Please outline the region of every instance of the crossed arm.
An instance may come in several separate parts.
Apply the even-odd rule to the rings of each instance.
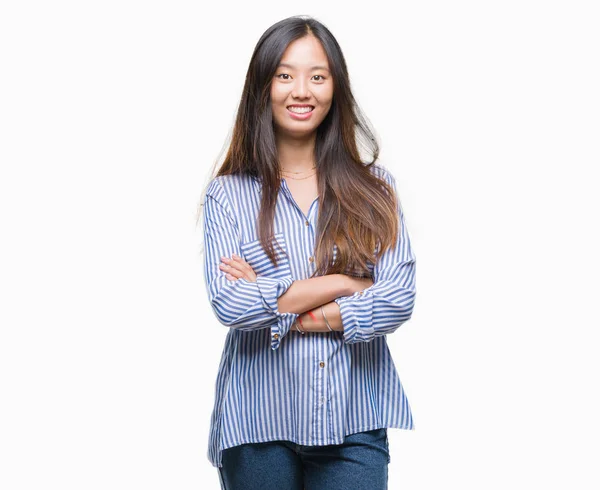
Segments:
[[[364,284],[367,280],[339,274],[294,281],[290,274],[280,277],[257,276],[248,263],[233,254],[241,254],[240,233],[232,208],[219,181],[215,179],[209,190],[205,204],[205,237],[207,256],[205,263],[205,278],[212,308],[222,324],[243,331],[271,328],[271,349],[277,349],[281,341],[290,330],[296,318],[300,317],[305,331],[328,332],[320,308],[322,304],[332,329],[342,331],[345,343],[368,342],[379,336],[390,334],[411,318],[416,294],[415,272],[416,258],[412,250],[401,207],[398,205],[399,231],[395,245],[381,255],[373,270],[373,283]],[[307,314],[314,311],[315,321]],[[228,261],[229,270],[223,268]],[[218,269],[226,273],[220,275]]]
[[[321,310],[322,305],[329,324],[334,331],[343,331],[342,319],[339,305],[333,300],[338,297],[350,295],[373,284],[370,279],[358,279],[342,274],[334,274],[296,281],[278,298],[277,305],[280,313],[291,312],[299,314],[303,330],[311,332],[329,332]],[[256,281],[256,275],[249,264],[242,258],[234,254],[231,258],[223,258],[220,267],[229,280],[236,280],[240,278],[244,278],[252,282]],[[308,312],[314,313],[316,321]]]

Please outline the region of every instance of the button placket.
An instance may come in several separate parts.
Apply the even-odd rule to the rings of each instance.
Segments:
[[[321,393],[324,393],[326,389],[326,385],[327,381],[326,378],[327,374],[324,369],[326,365],[325,361],[320,361],[319,364],[319,368],[321,372]],[[322,406],[325,404],[326,397],[322,394],[319,399],[320,401],[319,405]]]
[[[311,227],[311,223],[308,219],[304,219],[304,223],[306,231],[306,243],[314,243],[313,232],[312,234],[313,228]],[[307,260],[308,264],[306,268],[306,278],[310,277],[312,274],[312,269],[309,265],[314,263],[314,255],[310,255]]]
[[[315,355],[315,367],[316,371],[314,374],[315,381],[314,404],[314,421],[313,434],[321,440],[330,436],[330,420],[331,412],[329,409],[329,373],[328,365],[329,351],[327,343],[319,343]]]
[[[316,266],[314,259],[314,256],[309,256],[308,260],[307,273],[307,277],[309,277],[311,276],[313,271],[312,270],[313,267]]]

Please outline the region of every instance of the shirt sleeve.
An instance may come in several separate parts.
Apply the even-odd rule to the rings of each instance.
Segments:
[[[266,328],[271,328],[271,349],[277,349],[282,339],[289,331],[298,314],[290,312],[281,313],[278,309],[277,300],[294,282],[290,273],[276,278],[258,275],[256,282],[241,278],[234,280],[227,279],[225,271],[220,269],[221,257],[229,257],[233,254],[243,257],[239,236],[239,228],[224,190],[217,177],[209,184],[204,203],[204,219],[205,267],[205,283],[212,309],[221,324],[243,331],[256,330]]]
[[[402,208],[398,198],[398,207],[399,227],[397,240],[393,249],[389,249],[380,257],[373,270],[373,285],[349,296],[342,296],[333,300],[339,305],[343,328],[344,343],[368,342],[379,336],[390,334],[397,330],[400,326],[411,318],[416,296],[416,281],[415,276],[416,258],[411,247],[408,231],[405,224]],[[394,177],[386,170],[384,174],[386,181],[392,185],[397,196],[397,187]]]

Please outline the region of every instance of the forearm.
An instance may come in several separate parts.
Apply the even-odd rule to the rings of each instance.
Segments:
[[[279,297],[277,302],[279,312],[283,313],[285,312],[302,313],[328,303],[332,302],[335,298],[349,294],[348,288],[349,286],[348,276],[341,274],[331,274],[329,275],[321,276],[308,279],[294,281],[284,294]],[[335,308],[339,311],[339,306]],[[329,310],[325,310],[327,315]]]

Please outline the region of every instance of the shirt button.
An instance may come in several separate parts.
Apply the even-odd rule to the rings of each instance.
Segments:
[[[321,369],[322,368],[326,365],[325,364],[322,360],[319,365],[320,365]]]
[[[360,290],[359,295],[363,295],[363,291],[361,291]]]
[[[277,340],[279,339],[279,334],[275,333],[273,336],[274,339]]]
[[[312,255],[311,258],[310,256],[308,260],[310,260],[308,261],[312,263],[314,259],[313,259]]]
[[[305,221],[305,225],[308,226],[309,226],[309,221],[307,221],[309,220]]]

